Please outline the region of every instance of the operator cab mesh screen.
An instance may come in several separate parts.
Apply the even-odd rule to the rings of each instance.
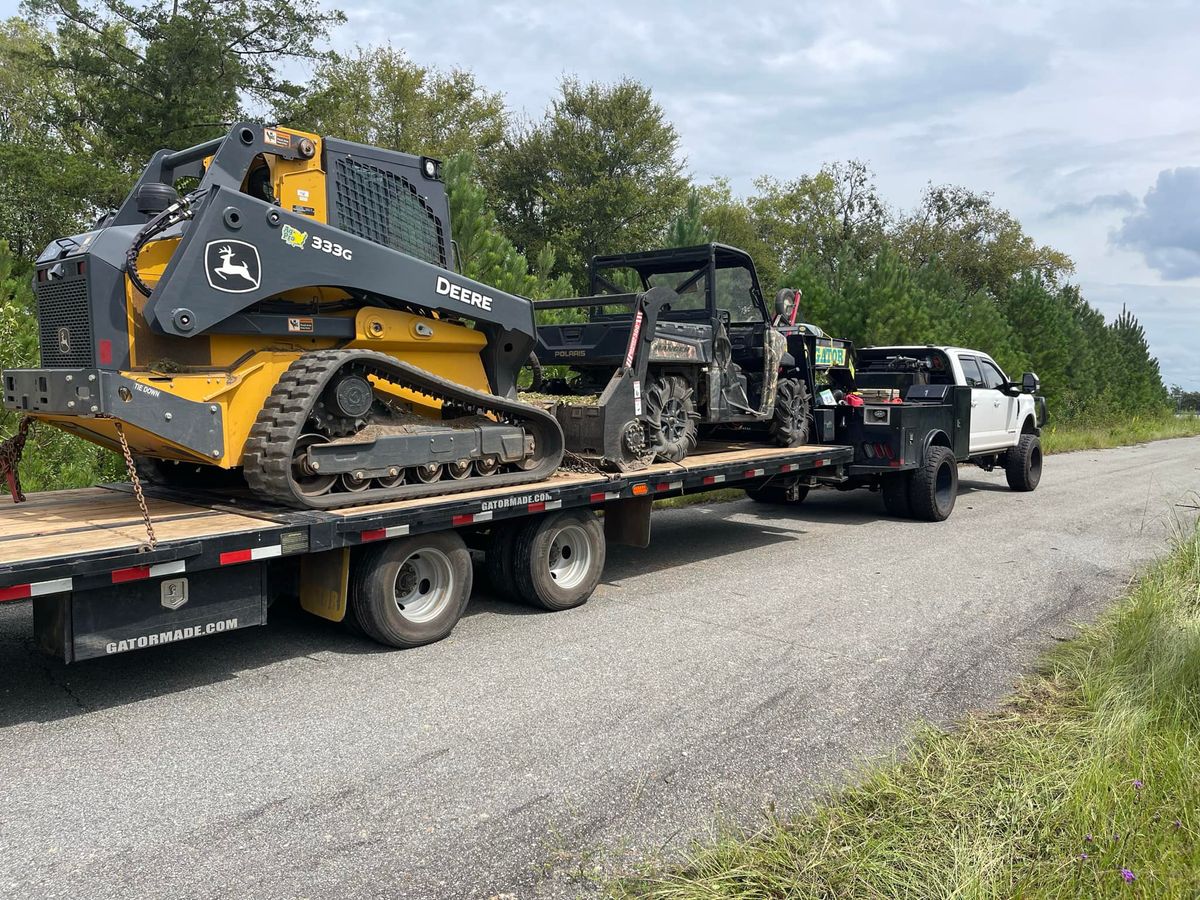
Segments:
[[[341,158],[335,162],[335,206],[339,227],[360,237],[442,267],[447,265],[442,221],[437,218],[413,185],[401,175],[348,158]]]

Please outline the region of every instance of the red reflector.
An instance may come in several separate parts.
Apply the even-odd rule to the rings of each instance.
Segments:
[[[471,524],[473,522],[474,518],[472,514],[467,514],[463,515],[457,515],[452,518],[452,525],[455,527],[467,524]]]
[[[78,262],[77,270],[79,275],[83,275],[86,274],[87,265],[86,260],[82,260]]]
[[[111,581],[115,584],[150,578],[150,566],[145,565],[143,566],[137,566],[116,570],[111,573]]]
[[[819,459],[814,462],[814,467],[821,467],[827,464],[827,460],[823,459]]]
[[[366,530],[361,533],[361,540],[364,542],[379,540],[386,538],[386,529],[375,529],[371,530]]]
[[[219,561],[219,565],[226,565],[247,562],[252,560],[252,551],[248,549],[225,552],[220,554]]]
[[[601,493],[592,493],[590,496],[590,502],[593,503],[603,502],[605,499],[605,495],[602,491]]]
[[[751,478],[756,477],[757,473],[756,470],[750,469],[752,470],[745,470],[743,474],[743,478]]]
[[[656,486],[656,491],[662,492],[669,491],[670,487],[669,483],[658,483]]]
[[[888,463],[890,467],[898,468],[902,465],[902,461],[898,460],[893,460]]]
[[[533,513],[537,513],[545,511],[546,507],[546,502],[536,502],[528,505],[528,512]]]
[[[109,339],[101,339],[98,343],[98,359],[101,364],[108,365],[112,363],[112,341]]]
[[[28,598],[32,596],[31,585],[26,584],[0,588],[0,602],[24,599]]]
[[[715,476],[704,476],[703,480],[703,484],[707,485],[712,484],[717,482]]]

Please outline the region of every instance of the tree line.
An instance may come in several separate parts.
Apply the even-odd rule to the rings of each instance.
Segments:
[[[931,183],[914,209],[896,209],[882,197],[867,163],[857,160],[831,162],[815,172],[757,179],[749,196],[738,196],[724,178],[701,182],[689,176],[677,131],[647,86],[627,78],[604,84],[563,77],[540,117],[517,116],[502,96],[462,68],[446,72],[422,64],[390,44],[336,53],[323,48],[345,16],[315,0],[241,0],[236,5],[215,0],[25,0],[20,14],[0,24],[0,239],[7,245],[1,254],[0,339],[5,365],[32,363],[36,345],[31,294],[24,285],[31,261],[50,239],[85,229],[99,213],[118,204],[154,150],[186,146],[222,134],[233,121],[253,118],[445,160],[454,232],[464,273],[501,289],[533,297],[569,295],[584,290],[587,261],[595,254],[718,241],[742,247],[753,255],[768,298],[781,285],[802,289],[804,318],[857,343],[954,343],[989,350],[1010,374],[1036,370],[1057,419],[1160,414],[1171,403],[1141,328],[1131,310],[1108,322],[1071,281],[1073,263],[1065,253],[1037,243],[990,195],[966,187]]]

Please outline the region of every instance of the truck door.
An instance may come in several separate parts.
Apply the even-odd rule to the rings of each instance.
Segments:
[[[1007,378],[995,363],[987,357],[979,356],[979,362],[985,384],[990,391],[994,392],[993,403],[1003,413],[1002,419],[998,418],[998,427],[1002,430],[996,437],[1002,446],[1008,447],[1016,444],[1018,403],[1018,398],[1006,393],[1002,389],[1008,382]]]
[[[962,369],[966,385],[971,388],[971,420],[969,450],[972,455],[995,448],[1002,442],[1004,431],[1003,412],[998,401],[1001,392],[987,388],[977,356],[959,353],[958,361]]]

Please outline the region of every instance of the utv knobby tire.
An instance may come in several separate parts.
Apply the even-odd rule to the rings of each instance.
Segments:
[[[1039,485],[1042,469],[1042,452],[1039,436],[1032,434],[1024,434],[1016,447],[1009,450],[1006,455],[1005,465],[1006,479],[1011,490],[1024,492],[1033,491]]]
[[[911,473],[898,473],[882,476],[880,483],[880,492],[885,509],[890,515],[901,518],[912,518],[912,507],[910,499],[910,493]]]
[[[912,516],[918,520],[934,522],[943,521],[949,517],[954,508],[958,487],[958,471],[957,462],[950,448],[934,445],[928,449],[923,465],[912,473],[909,488],[909,499]]]
[[[767,485],[762,487],[745,489],[747,496],[752,500],[758,503],[778,505],[798,505],[805,500],[810,490],[809,486],[801,486],[797,488],[795,499],[787,499],[787,488],[773,485]]]
[[[605,563],[606,549],[603,525],[592,510],[573,510],[542,515],[531,520],[516,534],[513,551],[513,572],[519,600],[552,611],[574,608],[586,602],[599,582]]]
[[[518,600],[519,596],[513,570],[514,548],[518,532],[529,523],[522,521],[499,523],[492,529],[490,542],[485,552],[485,572],[494,591],[499,597],[509,600]]]
[[[657,378],[647,387],[644,400],[649,444],[656,449],[658,458],[664,461],[679,462],[695,449],[698,438],[698,415],[695,408],[694,391],[684,378],[672,375]]]
[[[356,562],[351,594],[351,612],[358,627],[370,638],[391,647],[408,648],[435,642],[447,636],[461,618],[471,595],[473,572],[469,551],[459,533],[447,531],[398,539],[367,550]]]
[[[771,438],[780,446],[793,447],[806,443],[809,439],[811,427],[811,400],[803,383],[793,377],[779,380],[774,411],[770,427]]]

